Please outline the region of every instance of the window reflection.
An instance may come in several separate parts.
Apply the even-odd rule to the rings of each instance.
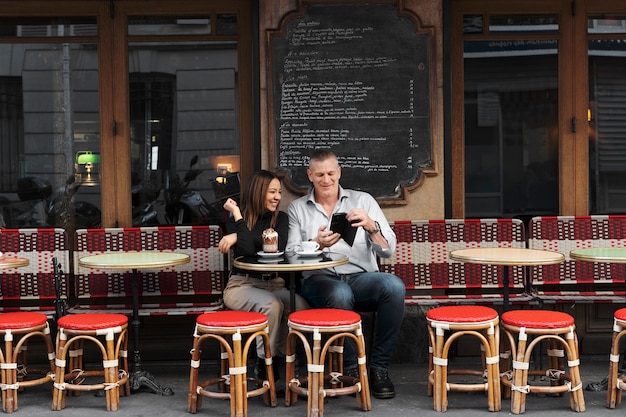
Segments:
[[[237,45],[233,42],[218,42],[194,43],[173,41],[154,43],[131,43],[129,50],[130,73],[129,78],[131,129],[131,160],[133,197],[133,224],[146,225],[146,214],[150,213],[150,224],[219,224],[223,222],[223,201],[228,196],[237,196],[239,192],[239,139],[238,132]],[[227,176],[219,170],[227,165]]]
[[[593,39],[588,42],[589,64],[589,144],[590,206],[592,214],[623,213],[626,209],[626,129],[626,82],[623,75],[623,69],[626,64],[626,39]],[[623,20],[613,22],[613,27],[623,26]]]
[[[86,187],[76,176],[76,155],[78,151],[100,152],[98,96],[98,55],[96,43],[72,43],[51,41],[50,43],[9,43],[0,45],[1,53],[15,64],[3,66],[0,70],[0,91],[3,103],[0,109],[0,223],[7,227],[63,227],[71,233],[76,227],[92,227],[100,224],[100,186],[96,182]],[[46,32],[52,37],[65,33],[77,33],[75,26],[42,25],[46,22],[34,21],[25,26],[19,25],[13,26],[33,28],[40,22],[42,30],[49,26],[55,29]],[[97,176],[98,168],[91,164],[92,175]]]
[[[557,214],[559,206],[558,195],[558,93],[556,41],[501,41],[466,41],[464,58],[465,74],[465,213],[467,217],[529,217],[534,215]]]

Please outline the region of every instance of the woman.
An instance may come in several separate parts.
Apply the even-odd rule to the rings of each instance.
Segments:
[[[261,170],[254,174],[245,190],[240,195],[240,205],[230,197],[223,206],[231,214],[226,224],[226,234],[219,243],[219,248],[222,253],[226,253],[233,247],[234,256],[254,256],[263,249],[263,232],[267,229],[274,229],[278,234],[278,251],[284,251],[287,243],[288,233],[288,217],[286,213],[278,210],[282,192],[280,179],[272,172]],[[280,357],[282,362],[286,352],[287,320],[290,310],[290,292],[285,286],[285,281],[276,274],[264,274],[232,268],[228,282],[224,292],[224,303],[228,309],[261,312],[268,316],[269,337],[272,355]],[[257,341],[257,362],[255,370],[257,377],[265,379],[264,348],[260,338]],[[296,294],[296,310],[309,308],[306,301]]]

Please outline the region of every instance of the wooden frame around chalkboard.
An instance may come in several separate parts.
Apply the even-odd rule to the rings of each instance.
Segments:
[[[426,164],[415,169],[417,174],[408,182],[399,183],[396,188],[398,195],[388,196],[378,196],[372,193],[382,205],[400,205],[407,204],[406,197],[407,191],[412,191],[419,187],[427,176],[433,176],[438,174],[436,159],[437,118],[438,110],[437,103],[436,72],[436,42],[434,28],[422,26],[419,16],[413,11],[405,8],[401,0],[382,0],[367,3],[367,5],[388,5],[395,6],[397,17],[406,18],[413,24],[414,34],[427,36],[427,49],[426,56],[428,71],[428,78],[426,82],[428,90],[428,119],[429,131],[428,140],[430,157]],[[283,178],[286,188],[297,194],[304,194],[309,191],[309,187],[296,184],[291,180],[290,175],[294,169],[307,171],[305,167],[298,167],[291,169],[282,169],[278,164],[278,153],[281,146],[277,133],[277,118],[276,93],[275,71],[278,66],[273,51],[273,42],[278,39],[285,38],[287,25],[292,22],[306,17],[308,6],[351,6],[366,5],[361,2],[354,1],[308,0],[299,0],[297,9],[286,14],[282,17],[278,29],[266,31],[267,69],[267,82],[268,86],[267,101],[269,129],[269,152],[271,169],[275,170]],[[367,185],[361,189],[368,192]]]

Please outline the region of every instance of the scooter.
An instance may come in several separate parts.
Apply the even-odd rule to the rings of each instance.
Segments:
[[[158,218],[158,213],[155,207],[156,202],[160,193],[160,189],[153,190],[156,187],[145,187],[142,183],[138,183],[131,186],[132,202],[132,220],[133,226],[154,226],[159,225]]]
[[[46,220],[46,212],[49,198],[52,193],[52,185],[46,180],[42,178],[33,176],[19,178],[17,181],[17,194],[20,202],[7,204],[5,207],[9,214],[7,219],[11,227],[44,227],[47,225]]]
[[[168,175],[165,176],[164,192],[166,205],[165,208],[165,216],[167,223],[177,225],[188,225],[209,224],[212,215],[212,211],[204,197],[195,189],[189,187],[190,183],[198,177],[204,170],[194,168],[198,161],[198,157],[196,154],[190,161],[189,169],[180,183],[177,183],[176,178]]]
[[[73,220],[75,229],[90,228],[96,228],[101,226],[101,211],[94,204],[83,201],[74,201],[74,197],[81,185],[80,183],[75,181],[75,175],[70,175],[66,180],[64,185],[57,189],[50,200],[47,211],[47,223],[51,226],[57,226],[67,228]]]

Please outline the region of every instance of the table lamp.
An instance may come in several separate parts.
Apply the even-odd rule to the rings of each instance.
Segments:
[[[92,181],[91,176],[91,172],[95,163],[100,163],[100,154],[94,153],[90,151],[78,151],[76,155],[76,163],[79,165],[84,165],[87,176],[86,181]]]

